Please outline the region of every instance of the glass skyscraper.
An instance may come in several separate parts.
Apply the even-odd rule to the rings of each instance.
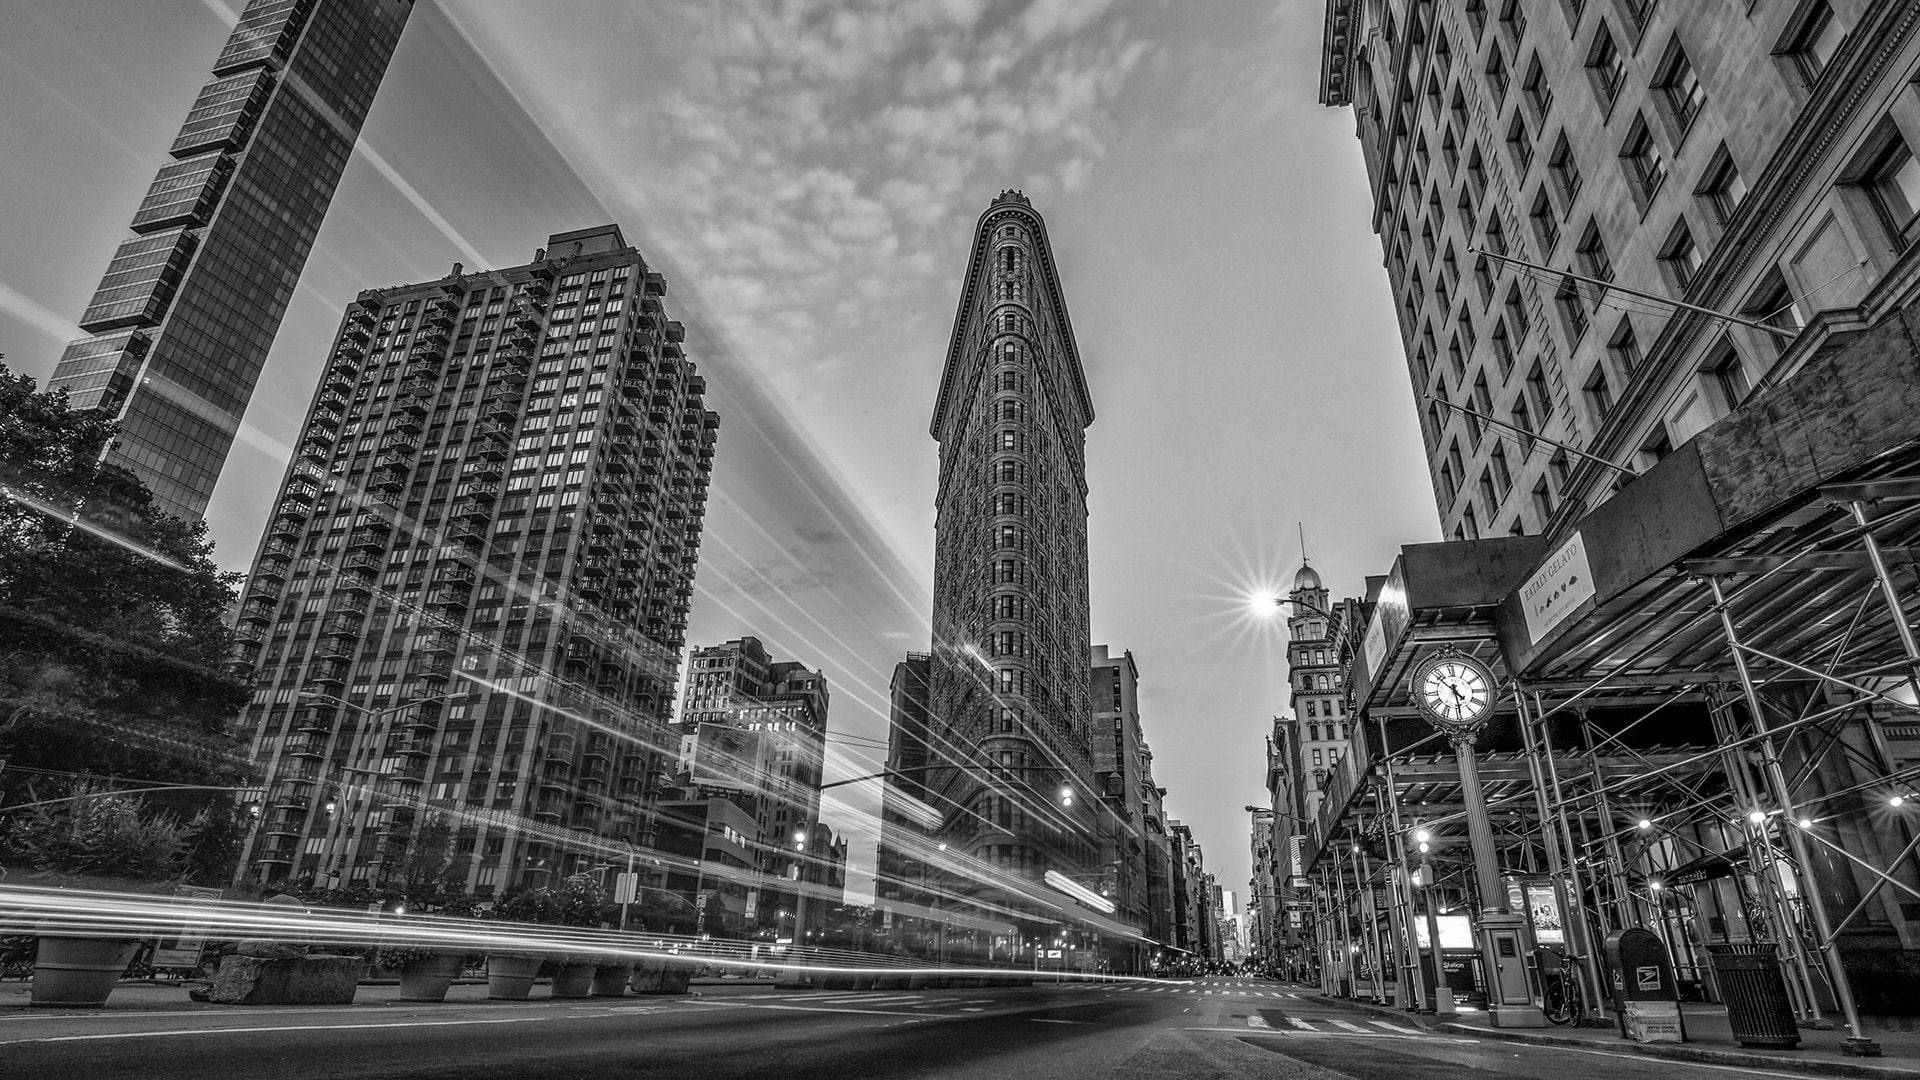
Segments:
[[[252,0],[236,25],[132,222],[133,236],[119,247],[78,324],[91,335],[68,344],[49,384],[67,389],[73,406],[100,409],[120,417],[123,432],[107,460],[133,469],[153,490],[159,509],[192,519],[204,512],[313,241],[412,7],[412,0]]]

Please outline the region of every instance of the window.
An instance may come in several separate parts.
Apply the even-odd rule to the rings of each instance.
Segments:
[[[1690,284],[1704,262],[1704,254],[1694,240],[1684,218],[1678,221],[1659,253],[1659,258],[1671,281],[1679,290],[1684,291]]]
[[[1492,47],[1485,71],[1486,83],[1496,104],[1503,100],[1509,81],[1505,60],[1500,48],[1496,42]]]
[[[1498,320],[1490,338],[1493,352],[1502,373],[1511,370],[1515,355],[1515,349],[1505,320]]]
[[[1486,13],[1485,0],[1465,0],[1464,10],[1476,39],[1483,33],[1486,22]]]
[[[1543,185],[1536,193],[1529,214],[1543,259],[1549,256],[1557,245],[1559,237],[1558,216]]]
[[[1504,501],[1512,487],[1512,478],[1505,449],[1503,445],[1496,445],[1489,458],[1496,492],[1499,499]]]
[[[1500,21],[1503,28],[1516,48],[1525,34],[1527,23],[1521,0],[1505,0],[1500,17]]]
[[[1920,167],[1920,163],[1901,134],[1889,124],[1884,127],[1886,144],[1871,161],[1858,183],[1869,198],[1896,248],[1905,248],[1920,232]]]
[[[1490,470],[1483,469],[1478,479],[1478,489],[1481,503],[1486,509],[1489,519],[1497,516],[1500,501]]]
[[[1848,31],[1834,14],[1826,0],[1809,0],[1792,21],[1775,54],[1786,57],[1797,69],[1806,85],[1812,86],[1831,62]]]
[[[1584,396],[1588,407],[1596,424],[1603,421],[1613,404],[1613,395],[1603,365],[1596,364],[1583,389]]]
[[[1619,154],[1629,178],[1643,202],[1652,198],[1665,180],[1667,169],[1644,115],[1637,115]]]
[[[1530,320],[1519,285],[1516,281],[1509,289],[1504,305],[1507,320],[1512,324],[1516,340],[1524,340],[1530,328]]]
[[[1537,360],[1531,367],[1526,380],[1526,397],[1532,404],[1534,413],[1543,425],[1549,421],[1552,405],[1545,374],[1541,364]]]
[[[1577,263],[1585,276],[1602,281],[1612,281],[1614,272],[1612,264],[1597,224],[1597,220],[1590,218],[1576,248]]]
[[[1596,29],[1594,42],[1588,53],[1586,65],[1603,110],[1609,110],[1617,99],[1626,75],[1625,61],[1604,21]]]
[[[1552,90],[1545,78],[1541,62],[1536,52],[1530,61],[1523,83],[1523,92],[1524,96],[1535,112],[1537,122],[1543,123],[1552,101]]]
[[[1459,158],[1458,145],[1453,128],[1448,128],[1443,136],[1441,146],[1441,155],[1446,166],[1449,179],[1457,172]]]
[[[1528,132],[1523,114],[1516,111],[1509,125],[1506,138],[1508,148],[1515,165],[1516,173],[1524,175],[1529,167],[1533,151],[1532,142]]]
[[[1474,274],[1482,305],[1491,303],[1494,290],[1494,273],[1492,267],[1492,260],[1484,256],[1477,257],[1474,269]]]
[[[1683,133],[1689,128],[1705,102],[1704,90],[1698,76],[1681,44],[1676,39],[1670,45],[1656,72],[1653,86],[1676,130]]]
[[[1703,204],[1711,220],[1722,229],[1726,226],[1747,193],[1747,185],[1737,169],[1724,142],[1709,164],[1695,193]]]
[[[1628,22],[1636,32],[1644,30],[1650,17],[1657,0],[1620,0],[1623,9]]]
[[[1516,399],[1510,415],[1510,424],[1521,433],[1521,445],[1523,449],[1530,450],[1532,446],[1532,435],[1536,431],[1526,397],[1522,395]]]
[[[1805,327],[1807,319],[1802,305],[1792,294],[1777,265],[1766,272],[1741,310],[1741,314],[1753,321],[1769,325],[1792,334],[1797,334]],[[1784,351],[1791,339],[1768,335],[1768,339],[1777,351]]]
[[[1551,519],[1554,508],[1554,499],[1547,479],[1543,476],[1533,488],[1531,494],[1533,506],[1542,524],[1543,531],[1546,522]]]
[[[1560,192],[1563,204],[1570,210],[1582,184],[1582,178],[1567,137],[1564,131],[1558,138],[1548,164],[1549,174]]]
[[[1607,344],[1607,351],[1619,371],[1624,374],[1630,374],[1639,368],[1644,359],[1630,318],[1623,316]]]
[[[1650,468],[1672,453],[1673,443],[1665,424],[1658,424],[1642,444],[1636,456],[1636,465],[1642,472]]]
[[[1752,384],[1741,356],[1730,344],[1725,342],[1703,369],[1703,375],[1722,409],[1729,412],[1739,407],[1752,392]]]
[[[1569,342],[1576,343],[1586,334],[1589,323],[1585,302],[1579,294],[1576,281],[1569,277],[1563,279],[1556,293],[1556,303],[1566,324]]]

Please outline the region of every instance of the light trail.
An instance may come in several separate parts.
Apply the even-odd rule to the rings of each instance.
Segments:
[[[692,961],[745,971],[1005,977],[1029,974],[1026,968],[928,964],[854,950],[703,939],[695,936],[568,927],[426,915],[378,915],[342,909],[314,908],[303,911],[281,906],[93,890],[0,885],[0,934],[141,938],[189,933],[218,938],[260,938],[360,950],[372,948],[427,948],[469,953],[489,951],[554,954],[603,962],[650,961]],[[1107,982],[1159,982],[1148,978],[1047,971],[1050,977]],[[988,923],[979,929],[1006,936],[1016,932],[1012,925]]]

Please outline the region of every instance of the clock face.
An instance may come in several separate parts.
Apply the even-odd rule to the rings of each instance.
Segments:
[[[1491,712],[1493,705],[1491,682],[1484,667],[1473,661],[1455,656],[1441,658],[1426,665],[1421,674],[1417,691],[1421,708],[1438,721],[1453,726],[1474,724]]]

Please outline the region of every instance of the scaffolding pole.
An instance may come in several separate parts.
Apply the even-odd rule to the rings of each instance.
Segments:
[[[1881,1050],[1876,1041],[1864,1035],[1850,982],[1832,932],[1824,898],[1812,876],[1812,861],[1774,741],[1771,737],[1761,698],[1748,667],[1745,647],[1741,642],[1718,575],[1706,577],[1755,732],[1767,736],[1760,741],[1763,766],[1783,818],[1782,828],[1795,859],[1803,897],[1814,921],[1831,986],[1850,1033],[1843,1040],[1843,1053],[1851,1056],[1880,1056]],[[1765,829],[1765,819],[1758,826]]]

